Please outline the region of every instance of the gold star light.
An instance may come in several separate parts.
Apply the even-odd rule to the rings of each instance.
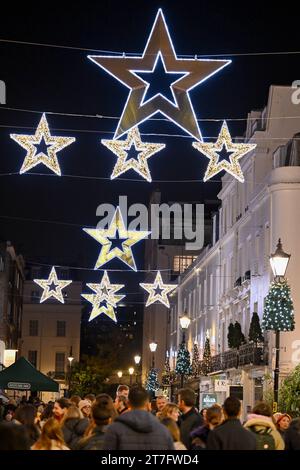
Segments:
[[[142,142],[138,128],[139,127],[133,127],[128,133],[126,140],[115,140],[117,139],[110,140],[102,139],[101,143],[111,150],[114,154],[118,156],[118,159],[110,179],[114,179],[132,168],[135,171],[149,182],[153,181],[152,180],[147,160],[153,155],[165,147],[165,144],[150,143]],[[131,148],[133,144],[138,153],[137,160],[131,158],[127,160],[128,152]]]
[[[169,308],[170,306],[169,301],[167,295],[175,289],[178,285],[170,284],[165,284],[163,283],[160,271],[158,271],[155,279],[153,283],[140,283],[140,286],[147,291],[151,295],[149,295],[146,303],[146,307],[156,302],[160,302]]]
[[[61,176],[61,172],[56,153],[72,143],[76,140],[74,137],[57,137],[50,134],[49,126],[45,114],[43,114],[39,124],[34,135],[10,134],[10,137],[23,147],[27,152],[24,162],[20,170],[20,174],[24,173],[41,163],[58,175]],[[42,141],[43,140],[47,148],[46,152],[42,151],[38,152],[37,147]]]
[[[83,230],[99,242],[102,246],[99,256],[96,262],[95,269],[97,269],[113,259],[118,258],[126,264],[132,269],[136,271],[136,266],[131,247],[145,237],[150,234],[150,232],[144,231],[140,231],[126,230],[120,209],[121,208],[117,207],[108,229],[94,229],[84,228]],[[113,243],[108,238],[116,239],[116,235],[118,232],[118,238],[124,240],[121,243],[122,249],[118,247],[111,248]]]
[[[44,302],[51,297],[53,297],[60,302],[64,304],[64,299],[62,293],[62,289],[63,289],[73,282],[70,280],[58,280],[56,271],[54,266],[53,266],[50,273],[48,279],[34,279],[34,282],[40,286],[44,290],[41,298],[40,303]],[[54,286],[54,290],[53,287],[51,287]]]
[[[117,290],[118,291],[125,286],[123,285],[115,284],[111,284],[108,275],[106,271],[105,271],[100,284],[88,283],[87,286],[94,291],[94,294],[81,294],[83,298],[84,298],[91,303],[93,307],[90,316],[89,321],[91,321],[102,313],[106,314],[111,319],[116,322],[116,317],[114,309],[119,301],[123,299],[125,295],[116,294]],[[104,303],[106,305],[100,305]]]
[[[202,140],[201,134],[189,95],[189,91],[229,64],[231,60],[186,59],[177,58],[168,29],[161,9],[159,9],[142,56],[88,56],[91,60],[127,87],[130,91],[114,137],[118,138],[133,128],[157,113],[161,113],[198,140]],[[172,82],[170,86],[173,102],[161,93],[157,93],[147,100],[147,94],[150,84],[138,75],[143,73],[154,74],[159,58],[162,63],[166,74],[178,74],[182,76]]]
[[[217,141],[213,143],[193,142],[192,146],[210,159],[204,178],[204,182],[208,180],[223,170],[229,173],[239,181],[244,183],[244,176],[238,160],[256,147],[256,144],[234,143],[229,132],[226,121],[224,121],[220,132]],[[229,156],[230,162],[224,159],[219,161],[220,157],[218,153],[225,149],[230,154]]]

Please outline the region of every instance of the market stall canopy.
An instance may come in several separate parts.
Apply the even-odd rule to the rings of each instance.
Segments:
[[[58,392],[59,390],[59,384],[40,372],[24,357],[20,357],[16,362],[7,368],[0,372],[0,389],[31,391],[47,391]]]

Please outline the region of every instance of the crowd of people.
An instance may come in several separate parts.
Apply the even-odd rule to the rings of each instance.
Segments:
[[[196,395],[192,389],[186,388],[179,390],[176,403],[170,403],[165,396],[158,396],[151,401],[148,393],[142,386],[135,386],[130,388],[126,385],[119,385],[114,400],[107,394],[102,393],[98,395],[88,394],[83,399],[75,394],[70,399],[60,398],[54,402],[42,403],[37,399],[23,397],[18,404],[13,399],[4,405],[0,398],[0,450],[159,450],[246,450],[300,450],[300,418],[293,419],[286,413],[277,413],[273,415],[270,406],[262,401],[255,404],[252,411],[243,423],[241,419],[241,403],[236,397],[228,397],[222,406],[216,404],[200,411],[196,407]]]

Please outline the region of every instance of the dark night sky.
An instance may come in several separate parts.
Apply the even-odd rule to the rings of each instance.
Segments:
[[[115,51],[142,53],[158,8],[162,6],[177,54],[216,54],[237,53],[299,50],[299,10],[286,4],[278,6],[273,2],[246,2],[172,1],[79,2],[68,8],[66,2],[26,3],[16,6],[13,1],[1,18],[1,38]],[[102,202],[118,203],[118,195],[128,195],[129,201],[147,203],[152,190],[157,187],[161,188],[164,200],[201,200],[215,197],[219,189],[219,183],[179,184],[109,181],[50,176],[2,176],[0,182],[0,237],[16,244],[30,261],[93,267],[101,246],[82,231],[81,227],[97,225],[96,208]],[[44,111],[120,116],[128,94],[127,89],[86,58],[89,52],[83,51],[0,43],[0,79],[7,83],[7,106]],[[190,94],[198,118],[245,118],[248,111],[265,106],[270,84],[290,84],[299,77],[299,55],[232,57],[232,64],[195,89]],[[99,143],[101,138],[112,138],[106,132],[115,130],[118,121],[49,115],[48,120],[53,134],[75,136],[77,141],[57,155],[63,174],[109,177],[116,159],[111,152]],[[153,136],[153,142],[166,142],[167,148],[149,160],[153,179],[202,179],[207,162],[191,146],[191,139],[186,139]],[[26,152],[8,137],[10,132],[22,132],[17,126],[37,126],[40,114],[5,111],[0,107],[0,124],[13,127],[0,128],[0,173],[19,172]],[[137,292],[142,273],[116,273],[111,281],[129,283],[128,290]],[[141,132],[159,132],[182,133],[181,129],[173,125],[146,123],[141,126]],[[204,136],[217,136],[218,126],[202,123],[201,129]],[[241,135],[245,129],[245,122],[229,123],[232,135]],[[138,267],[143,268],[143,242],[134,249]],[[2,217],[42,219],[53,223],[7,219]],[[99,274],[91,272],[87,275],[90,281],[99,279]],[[47,169],[40,164],[33,172],[48,173]],[[100,131],[99,133],[79,132],[75,129]],[[86,279],[86,272],[80,271],[79,278]],[[134,295],[130,299],[137,301],[142,298]],[[70,129],[66,133],[53,129]],[[38,5],[46,6],[47,10],[42,10]]]

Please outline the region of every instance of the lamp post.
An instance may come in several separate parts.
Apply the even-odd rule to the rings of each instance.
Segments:
[[[154,368],[155,366],[154,354],[157,348],[157,343],[154,341],[149,344],[149,347],[152,354],[152,362],[151,367]]]
[[[182,331],[182,342],[185,346],[186,338],[186,332],[188,329],[191,321],[186,311],[185,311],[183,315],[181,316],[179,320]],[[181,388],[183,388],[184,384],[184,373],[182,373],[181,376]]]
[[[132,367],[131,367],[127,370],[129,371],[130,379],[130,387],[132,384],[132,376],[134,372],[134,368]]]
[[[72,367],[72,362],[74,359],[72,352],[72,347],[71,345],[68,358],[69,364],[69,376],[68,391],[69,399],[71,395],[71,385]]]
[[[275,282],[282,282],[284,279],[288,264],[290,259],[290,255],[284,252],[282,246],[281,239],[279,238],[277,246],[275,253],[271,254],[270,259],[270,263],[273,273]],[[280,330],[275,330],[275,345],[276,355],[275,359],[274,382],[274,405],[273,403],[274,412],[277,412],[278,399],[279,393],[279,370],[280,348]]]
[[[136,383],[138,383],[138,379],[139,365],[141,360],[141,356],[139,355],[135,355],[134,358],[135,363],[137,367],[136,370]]]
[[[123,373],[121,372],[123,371],[119,371],[118,370],[117,375],[119,379],[122,378]]]

